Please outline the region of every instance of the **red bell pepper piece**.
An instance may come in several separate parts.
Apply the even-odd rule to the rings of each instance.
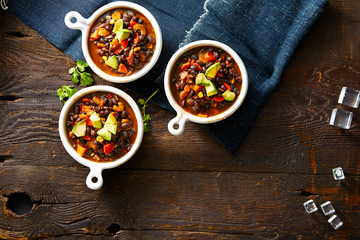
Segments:
[[[218,72],[217,75],[219,77],[223,77],[225,75],[222,73]]]
[[[181,72],[182,71],[189,68],[190,67],[190,63],[188,62],[186,63],[185,63],[181,66],[180,70],[181,68]]]
[[[200,71],[202,69],[200,65],[196,63],[191,64],[194,65],[198,66],[197,67],[197,70]]]
[[[111,98],[114,96],[108,93],[107,96],[110,100]]]
[[[87,116],[86,119],[86,125],[92,127],[93,127],[93,125],[92,121],[91,121],[89,116]],[[86,139],[85,138],[85,140],[86,140]]]
[[[187,85],[184,87],[184,91],[187,93],[188,93],[192,90],[191,89],[189,85]]]
[[[197,92],[203,89],[203,86],[199,85],[194,85],[194,86],[193,90]]]
[[[105,144],[103,148],[104,152],[106,155],[112,151],[113,151],[114,147],[114,143],[112,141],[111,143]]]
[[[133,40],[134,44],[137,44],[139,41],[139,35],[137,32]]]
[[[224,97],[220,95],[216,95],[213,99],[214,99],[214,101],[218,102],[222,102],[224,99]]]
[[[125,49],[128,45],[128,40],[126,39],[124,39],[119,42],[121,46],[122,45]],[[120,48],[116,51],[120,51],[121,48]]]
[[[136,22],[135,21],[131,19],[129,25],[131,27],[132,27],[138,23]]]
[[[126,67],[123,63],[120,63],[118,68],[118,72],[123,73],[127,73],[128,71]]]
[[[204,56],[207,61],[210,62],[214,61],[215,59],[214,55],[210,52],[207,52]]]
[[[82,102],[87,102],[91,100],[91,98],[84,98],[83,97]]]
[[[227,83],[223,83],[223,84],[227,90],[231,91],[231,88]]]
[[[91,140],[91,136],[90,135],[86,135],[82,137],[84,138],[83,139],[88,141]]]
[[[198,116],[200,117],[207,118],[208,116],[208,114],[203,113],[199,113]]]

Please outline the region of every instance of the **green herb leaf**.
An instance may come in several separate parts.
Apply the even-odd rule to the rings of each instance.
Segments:
[[[83,86],[87,86],[92,84],[94,81],[94,80],[91,73],[85,72],[86,68],[90,65],[86,62],[81,61],[83,60],[78,60],[76,63],[76,67],[70,68],[68,73],[72,75],[72,78],[71,78],[74,83],[79,83],[79,80]]]
[[[146,107],[148,106],[147,103],[158,91],[158,89],[145,101],[145,100],[141,98],[137,101],[142,105],[143,118],[144,126],[144,132],[149,132],[151,129],[150,124],[151,118],[150,114],[146,114],[145,111]]]
[[[73,95],[77,92],[76,88],[74,86],[70,85],[71,86],[63,85],[62,88],[58,89],[57,92],[58,97],[59,95],[60,100],[64,102],[64,103]]]

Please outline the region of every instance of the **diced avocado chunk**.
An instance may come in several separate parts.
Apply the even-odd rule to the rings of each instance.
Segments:
[[[106,129],[113,134],[116,135],[117,127],[117,121],[115,116],[113,115],[115,114],[109,114],[104,126],[105,130]]]
[[[110,57],[105,63],[109,66],[115,69],[117,69],[118,65],[118,61],[117,56],[114,55]]]
[[[76,124],[72,130],[74,134],[78,137],[82,137],[85,136],[86,132],[86,119],[84,119],[82,120]]]
[[[222,63],[218,62],[214,64],[209,67],[205,73],[205,76],[212,78],[215,78],[216,76],[216,75],[221,68],[221,64]]]
[[[235,93],[228,90],[226,90],[222,95],[226,101],[232,101],[234,100],[236,95],[235,94]]]
[[[114,25],[113,32],[116,33],[116,31],[123,29],[123,19],[120,19],[116,21]]]
[[[111,135],[112,136],[110,131],[109,131],[105,128],[103,128],[97,131],[97,135],[101,136],[102,138],[108,141],[112,140],[111,139]]]
[[[198,74],[197,75],[195,81],[196,84],[199,85],[206,86],[210,84],[210,82],[206,77],[204,74],[205,73],[200,73]]]
[[[116,34],[116,39],[117,37],[119,41],[126,39],[130,36],[130,30],[126,29],[121,29],[119,30],[114,30],[114,31]]]
[[[218,92],[214,83],[210,81],[209,80],[209,85],[205,86],[207,96],[209,97],[218,93]]]
[[[94,127],[95,128],[96,128],[100,129],[102,126],[101,120],[99,116],[95,111],[89,118],[91,121]]]

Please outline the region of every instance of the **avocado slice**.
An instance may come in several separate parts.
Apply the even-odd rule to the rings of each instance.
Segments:
[[[118,65],[118,61],[117,56],[114,55],[110,57],[105,63],[109,66],[115,69],[117,69]]]
[[[82,120],[76,124],[72,130],[74,134],[78,137],[82,137],[85,136],[86,132],[86,119],[84,119]]]
[[[205,73],[205,76],[212,78],[215,78],[216,76],[216,75],[221,68],[221,64],[222,63],[218,62],[214,64],[209,67]]]
[[[210,81],[209,80],[209,85],[207,86],[205,86],[206,92],[208,97],[209,97],[218,93],[218,92],[214,83]]]
[[[198,74],[197,75],[195,81],[196,84],[199,85],[206,86],[210,84],[210,82],[206,77],[204,74],[205,73],[200,73]]]
[[[96,128],[100,129],[102,126],[101,120],[99,116],[95,111],[89,118],[91,121],[94,127],[95,128]]]
[[[113,32],[116,33],[116,31],[123,29],[123,19],[120,19],[116,21],[114,25]]]
[[[222,95],[226,101],[232,101],[234,100],[236,95],[235,94],[235,93],[228,90],[226,90]]]
[[[130,30],[126,29],[117,29],[119,30],[114,30],[114,33],[116,33],[116,39],[117,37],[119,41],[126,39],[130,36]]]
[[[117,127],[117,122],[116,118],[113,113],[111,114],[109,114],[104,126],[105,130],[106,129],[113,134],[116,135]]]
[[[111,132],[110,132],[105,128],[103,128],[97,131],[97,135],[101,136],[102,138],[108,141],[112,140],[111,139]]]

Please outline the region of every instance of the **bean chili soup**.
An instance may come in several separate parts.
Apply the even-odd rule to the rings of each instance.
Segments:
[[[238,66],[232,57],[228,53],[221,49],[214,47],[198,47],[191,50],[180,57],[177,61],[171,75],[171,87],[172,93],[177,102],[183,109],[192,114],[204,118],[216,115],[228,109],[236,100],[240,93],[242,82],[241,72]]]
[[[103,71],[108,74],[115,76],[128,76],[138,71],[149,62],[156,48],[156,40],[155,31],[149,20],[141,13],[131,9],[116,9],[107,12],[97,19],[92,26],[88,39],[88,43],[90,55],[96,65]]]
[[[101,92],[103,93],[96,93],[83,97],[73,105],[67,118],[66,126],[70,142],[79,155],[89,160],[100,162],[106,162],[113,161],[123,156],[130,151],[136,139],[137,133],[137,121],[134,112],[128,103],[119,96],[109,93]]]

